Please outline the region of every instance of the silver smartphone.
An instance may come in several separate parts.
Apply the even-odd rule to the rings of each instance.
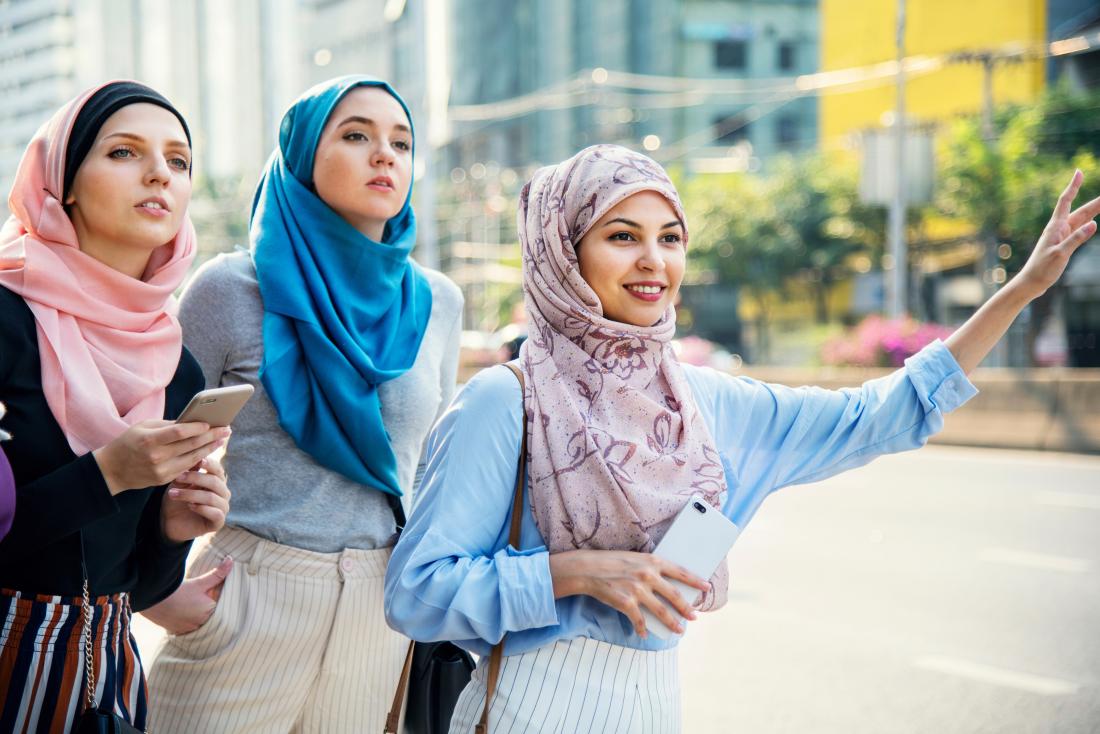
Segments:
[[[720,511],[707,503],[701,495],[693,495],[673,521],[668,530],[654,550],[652,554],[680,566],[704,580],[709,579],[726,556],[740,533],[740,528],[723,515]],[[654,614],[643,607],[647,631],[661,639],[677,635]],[[669,580],[682,597],[690,603],[702,593],[697,589],[675,580]],[[679,613],[666,602],[675,617],[679,617]],[[685,625],[687,621],[680,618],[681,625]]]
[[[193,397],[177,419],[176,423],[189,422],[203,422],[213,427],[224,427],[229,425],[253,393],[254,389],[250,384],[214,388],[201,391]]]

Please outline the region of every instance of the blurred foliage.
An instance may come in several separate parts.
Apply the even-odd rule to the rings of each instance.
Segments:
[[[1100,125],[1096,122],[1100,106],[1100,89],[1079,94],[1062,85],[1050,89],[1036,104],[1028,106],[1007,106],[996,111],[992,140],[985,140],[979,116],[959,120],[942,135],[939,156],[941,181],[935,206],[947,215],[968,219],[986,241],[1010,245],[1010,254],[1000,260],[1010,275],[1021,270],[1049,219],[1056,201],[1077,167],[1083,171],[1084,183],[1075,203],[1076,207],[1100,194]],[[1028,332],[1028,352],[1034,356],[1033,344],[1051,313],[1061,288],[1057,285],[1032,304]]]
[[[812,295],[817,323],[829,322],[828,293],[838,283],[858,272],[865,272],[880,261],[884,245],[885,209],[860,202],[857,189],[857,171],[854,164],[824,155],[777,160],[767,175],[743,174],[709,174],[681,180],[679,187],[692,229],[689,265],[696,280],[713,280],[737,286],[743,295],[752,300],[756,315],[757,350],[761,356],[768,354],[769,309],[775,294],[788,295],[798,288]]]
[[[1019,271],[1048,220],[1058,196],[1068,183],[1075,167],[1081,169],[1086,179],[1077,200],[1078,205],[1100,194],[1100,125],[1096,122],[1100,106],[1100,91],[1073,94],[1062,85],[1050,90],[1036,105],[1003,107],[995,115],[993,140],[984,140],[980,116],[968,117],[957,121],[943,134],[939,151],[940,179],[935,206],[944,213],[971,221],[978,231],[991,234],[998,242],[1011,245],[1012,253],[1004,264],[1010,273]]]

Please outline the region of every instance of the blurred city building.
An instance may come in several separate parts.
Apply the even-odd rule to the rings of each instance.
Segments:
[[[593,143],[612,142],[643,149],[670,167],[693,173],[761,170],[777,154],[810,151],[817,143],[817,98],[793,89],[791,79],[816,71],[819,56],[817,0],[610,0],[594,3],[577,0],[453,0],[450,4],[451,72],[447,141],[440,150],[441,168],[451,168],[452,178],[442,184],[439,239],[443,265],[467,291],[468,321],[474,328],[493,329],[518,296],[518,256],[511,221],[514,197],[523,181],[536,165],[556,162]],[[736,289],[725,283],[711,283],[684,298],[693,303],[693,330],[735,348],[740,342]]]
[[[948,124],[963,115],[984,115],[990,121],[996,105],[1034,103],[1049,86],[1063,80],[1079,90],[1098,84],[1097,44],[1080,43],[1080,38],[1097,31],[1100,9],[1094,0],[977,0],[961,4],[946,0],[923,0],[906,4],[905,54],[926,64],[906,82],[906,167],[911,206],[927,201],[934,176],[933,137]],[[909,243],[909,311],[943,323],[960,323],[1004,280],[996,242],[988,239],[970,223],[933,216],[925,218],[919,238]],[[894,168],[892,145],[896,92],[890,85],[871,88],[825,90],[820,97],[820,147],[853,150],[862,156],[865,181],[884,166]],[[824,72],[881,63],[895,57],[897,1],[877,0],[821,0],[821,65]],[[884,306],[884,271],[876,269],[856,278],[850,309],[856,315],[880,312]],[[1091,274],[1098,267],[1082,262],[1098,256],[1086,249],[1072,267],[1081,271],[1066,278],[1076,305],[1091,304]],[[1027,365],[1026,314],[1009,335],[1006,350],[992,359],[1002,365]],[[1078,324],[1075,328],[1100,333],[1100,314],[1084,317],[1091,325]],[[1058,322],[1045,330],[1057,341],[1066,327]],[[1071,363],[1094,365],[1100,361],[1069,359]],[[1082,308],[1074,308],[1074,319],[1081,321]],[[1100,300],[1083,311],[1100,310]],[[913,190],[923,190],[924,197],[912,197]],[[994,135],[989,123],[986,137]]]
[[[800,151],[816,146],[817,103],[813,96],[761,95],[762,85],[720,88],[694,83],[699,80],[750,80],[760,83],[816,71],[818,52],[817,0],[611,0],[595,3],[572,0],[452,0],[451,9],[452,36],[451,141],[446,158],[453,167],[492,162],[508,168],[558,161],[595,142],[615,142],[647,149],[663,160],[711,156],[745,140],[758,161],[780,151]]]
[[[520,271],[514,217],[517,192],[536,165],[558,161],[592,142],[617,142],[647,151],[684,179],[728,172],[769,172],[784,155],[847,149],[887,181],[894,117],[895,0],[460,0],[70,0],[0,0],[0,191],[8,189],[26,142],[53,110],[83,87],[112,78],[135,77],[165,92],[188,118],[196,145],[196,191],[192,209],[205,255],[247,244],[246,222],[253,188],[274,141],[284,107],[309,84],[344,73],[365,73],[392,80],[411,107],[418,132],[416,202],[420,228],[419,259],[448,272],[466,291],[468,326],[489,334],[508,322],[519,298]],[[905,51],[912,63],[906,91],[910,192],[928,192],[937,179],[931,153],[941,129],[957,117],[990,111],[996,104],[1032,102],[1060,80],[1076,89],[1095,89],[1100,75],[1100,11],[1095,0],[910,0]],[[947,323],[961,321],[995,286],[999,262],[990,243],[965,222],[931,216],[912,242],[911,311]],[[1059,313],[1067,313],[1048,341],[1079,365],[1100,362],[1100,255],[1094,246],[1075,259]],[[704,279],[685,288],[685,308],[692,330],[735,349],[741,338],[739,293],[727,283]],[[832,290],[833,311],[851,317],[883,308],[883,277],[877,261],[861,276]],[[776,313],[792,322],[810,322],[809,303],[791,298]]]

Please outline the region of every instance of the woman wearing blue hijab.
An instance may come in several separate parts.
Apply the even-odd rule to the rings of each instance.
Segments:
[[[236,420],[224,464],[234,478],[234,502],[225,527],[195,559],[182,589],[147,615],[170,632],[149,676],[153,731],[252,732],[295,731],[356,732],[381,730],[408,643],[387,627],[382,611],[383,577],[397,531],[388,495],[409,503],[427,431],[450,401],[455,384],[462,298],[455,284],[409,258],[415,242],[415,217],[410,203],[414,136],[408,108],[388,83],[349,75],[307,90],[287,111],[280,126],[279,142],[257,187],[250,224],[251,251],[215,257],[197,272],[180,303],[184,340],[203,368],[209,385],[251,384],[257,391]]]

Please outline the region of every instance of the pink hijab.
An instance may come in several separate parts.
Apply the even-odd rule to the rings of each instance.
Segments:
[[[639,191],[655,191],[666,198],[687,230],[677,191],[661,167],[648,157],[614,145],[589,147],[561,164],[539,169],[521,195],[518,229],[522,248],[523,283],[531,333],[521,350],[521,365],[528,381],[524,401],[529,418],[529,471],[531,502],[536,523],[551,553],[577,549],[651,551],[691,495],[697,492],[718,508],[726,491],[725,478],[714,443],[669,343],[676,328],[673,308],[653,327],[637,327],[605,318],[597,295],[581,276],[575,248],[587,231],[615,205]],[[725,563],[714,576],[702,609],[714,609],[726,602],[728,579]]]
[[[12,214],[0,231],[0,285],[24,297],[36,320],[43,389],[47,403],[77,456],[107,444],[132,425],[144,420],[163,418],[166,387],[177,369],[183,344],[173,293],[185,276],[197,250],[194,229],[188,216],[174,240],[155,250],[141,280],[127,276],[81,252],[77,235],[61,201],[66,147],[76,116],[98,87],[86,91],[64,106],[37,132],[24,153],[8,201]]]

